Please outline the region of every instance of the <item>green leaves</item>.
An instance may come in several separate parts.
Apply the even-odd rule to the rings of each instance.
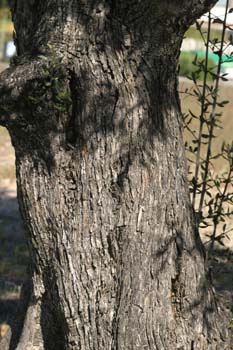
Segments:
[[[213,249],[215,242],[223,246],[225,239],[233,229],[229,223],[233,216],[233,211],[232,207],[233,201],[233,143],[229,144],[223,143],[220,152],[213,152],[213,141],[216,137],[216,130],[222,128],[222,111],[218,110],[223,108],[230,102],[227,100],[221,100],[219,96],[219,87],[220,81],[227,81],[227,74],[221,71],[223,63],[232,59],[230,54],[226,55],[225,48],[232,44],[232,35],[229,36],[229,44],[225,41],[226,19],[226,15],[224,20],[217,18],[210,18],[207,30],[203,31],[203,23],[196,23],[196,27],[204,41],[206,48],[206,54],[205,59],[201,60],[196,54],[192,62],[193,68],[191,74],[188,78],[192,80],[193,84],[193,88],[184,93],[189,96],[196,99],[200,108],[200,114],[194,113],[190,108],[189,113],[183,115],[184,126],[186,130],[190,135],[189,141],[185,143],[189,168],[190,188],[190,194],[197,224],[199,228],[209,239],[209,248]],[[222,25],[222,30],[221,41],[217,38],[210,39],[211,23],[217,23]],[[218,54],[217,65],[211,66],[209,59],[209,52],[212,48],[212,53]],[[215,164],[220,161],[223,166],[224,171],[218,174],[215,170]],[[232,12],[231,8],[228,12]]]
[[[32,89],[32,93],[28,96],[26,96],[26,103],[30,104],[33,106],[40,106],[49,102],[53,105],[54,109],[62,113],[69,112],[70,106],[72,102],[71,97],[69,85],[69,78],[67,72],[62,63],[60,58],[56,54],[51,46],[48,47],[49,53],[45,56],[43,55],[39,56],[41,63],[41,70],[42,74],[37,89]]]

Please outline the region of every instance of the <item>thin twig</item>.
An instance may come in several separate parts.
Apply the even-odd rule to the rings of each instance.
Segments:
[[[218,97],[217,93],[213,95],[212,113],[211,111],[210,121],[209,140],[207,149],[205,166],[203,187],[202,188],[201,195],[198,212],[201,214],[204,201],[206,190],[206,180],[208,175],[209,169],[209,159],[210,161],[212,143],[213,135],[215,124],[216,111],[217,103],[217,97]],[[222,60],[223,49],[224,41],[226,26],[226,20],[228,11],[229,1],[229,0],[226,1],[225,13],[224,17],[222,34],[221,41],[221,46],[219,54],[219,60],[218,65],[216,82],[215,86],[215,90],[217,92],[219,87],[220,75]],[[197,174],[198,176],[198,171]]]
[[[199,171],[200,167],[200,163],[201,145],[202,145],[201,141],[202,137],[201,136],[203,131],[204,121],[204,113],[205,107],[204,109],[205,103],[206,87],[207,81],[208,67],[208,63],[209,43],[210,38],[211,20],[211,15],[209,11],[208,18],[208,25],[207,40],[206,45],[205,64],[204,77],[203,82],[203,86],[201,102],[201,112],[199,122],[200,120],[198,135],[197,151],[196,156],[196,160],[195,165],[196,163],[194,175],[195,182],[197,185],[198,181]],[[195,209],[195,203],[197,191],[197,187],[195,186],[194,185],[193,193],[192,204]]]

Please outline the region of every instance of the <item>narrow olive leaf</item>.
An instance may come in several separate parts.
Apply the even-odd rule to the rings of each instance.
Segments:
[[[215,18],[212,23],[218,23],[222,24],[223,22],[224,21],[219,18]]]
[[[233,146],[231,150],[227,145],[223,144],[220,153],[213,152],[212,141],[216,137],[216,130],[222,128],[222,113],[215,108],[224,107],[230,102],[226,100],[220,101],[219,86],[220,81],[228,81],[228,73],[222,71],[222,64],[232,60],[233,52],[226,56],[224,51],[225,43],[224,35],[220,38],[215,37],[206,42],[206,35],[210,30],[210,26],[205,32],[200,24],[196,23],[196,27],[204,41],[205,46],[210,48],[214,54],[218,56],[217,63],[213,65],[208,61],[195,55],[193,62],[194,69],[190,74],[194,86],[191,90],[190,96],[195,97],[201,109],[198,114],[189,110],[189,117],[184,118],[187,131],[192,135],[188,142],[185,145],[189,155],[188,159],[189,165],[190,192],[194,209],[198,218],[199,228],[202,229],[208,228],[209,234],[203,233],[209,237],[211,242],[210,249],[213,249],[215,241],[223,245],[223,240],[228,232],[225,219],[233,215],[233,211],[228,208],[229,204],[233,203],[233,194],[229,188],[228,184],[233,182]],[[232,174],[215,173],[215,160],[224,161]],[[218,18],[211,18],[211,23],[217,23],[222,24],[224,32],[229,27],[224,19]],[[233,45],[233,35],[230,33],[227,42]],[[216,236],[215,232],[223,231],[221,233]],[[230,8],[229,13],[233,12],[233,8]],[[197,124],[198,122],[200,127],[198,132]]]
[[[194,119],[198,119],[197,115],[195,115],[189,108],[189,112]]]
[[[196,91],[198,90],[193,89],[194,94],[199,97],[200,96],[200,92]]]

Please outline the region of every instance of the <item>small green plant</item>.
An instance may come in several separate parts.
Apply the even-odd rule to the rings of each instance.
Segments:
[[[204,72],[203,68],[204,62],[203,58],[199,56],[194,52],[190,51],[191,52],[182,52],[181,51],[179,63],[180,61],[180,69],[179,73],[182,77],[183,76],[189,77],[191,80],[194,75],[196,80],[202,80],[204,77]],[[216,65],[214,61],[214,60],[209,58],[208,61],[208,66],[212,73],[216,73]],[[213,75],[209,73],[207,75],[207,80],[209,81],[213,81]]]
[[[228,327],[229,329],[233,329],[233,318],[232,318],[229,323]]]
[[[209,249],[212,250],[216,242],[223,245],[226,238],[229,238],[229,234],[233,229],[230,221],[233,217],[233,190],[232,186],[233,180],[233,143],[229,144],[223,143],[218,153],[213,153],[213,141],[216,137],[216,131],[222,127],[221,123],[222,109],[228,102],[227,100],[221,100],[219,94],[220,81],[227,81],[227,74],[222,72],[222,66],[224,62],[232,60],[231,54],[225,53],[231,42],[231,36],[226,40],[226,30],[232,30],[227,24],[226,20],[228,12],[233,12],[228,7],[229,1],[226,1],[225,15],[223,20],[213,18],[210,11],[208,15],[208,25],[206,29],[203,28],[203,23],[196,23],[196,28],[205,43],[206,50],[204,59],[200,61],[196,56],[193,62],[193,69],[190,77],[194,83],[194,88],[185,91],[186,94],[193,96],[197,99],[200,110],[199,114],[195,113],[190,110],[184,117],[184,126],[191,135],[191,142],[185,142],[189,167],[190,185],[191,200],[195,214],[196,222],[201,232],[206,235]],[[222,25],[221,35],[217,37],[211,36],[211,25],[216,22]],[[216,173],[214,163],[220,160],[224,165],[221,173]],[[209,54],[215,54],[217,58],[217,63],[215,66],[210,63]]]
[[[43,101],[47,101],[46,95],[47,93],[49,97],[54,103],[54,108],[61,112],[66,112],[70,108],[71,102],[71,98],[69,84],[65,83],[68,79],[67,75],[67,71],[65,70],[60,57],[56,53],[51,45],[47,45],[48,52],[46,56],[43,55],[39,56],[41,63],[42,75],[37,84],[37,86],[32,88],[33,94],[28,94],[26,97],[27,102],[35,106],[39,106],[45,102]]]

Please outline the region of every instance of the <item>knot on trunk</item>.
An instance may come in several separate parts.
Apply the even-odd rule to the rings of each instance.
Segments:
[[[0,124],[10,129],[16,126],[26,129],[27,127],[31,128],[38,124],[43,123],[47,131],[57,129],[62,114],[68,114],[71,104],[71,97],[69,85],[69,78],[68,71],[66,70],[59,57],[52,53],[46,56],[37,56],[33,58],[25,56],[16,58],[9,68],[0,75]]]

